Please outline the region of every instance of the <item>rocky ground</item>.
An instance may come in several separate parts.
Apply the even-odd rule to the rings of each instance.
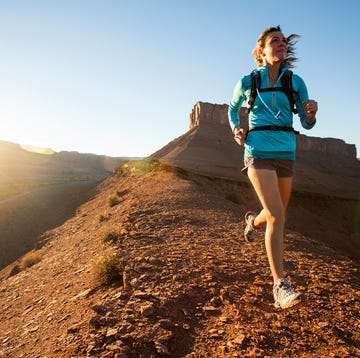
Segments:
[[[340,254],[314,239],[290,231],[286,232],[286,270],[289,280],[297,289],[306,291],[309,301],[308,306],[285,311],[274,309],[271,288],[272,284],[261,233],[256,243],[248,244],[242,240],[244,203],[234,203],[205,185],[198,178],[196,183],[185,173],[177,173],[166,170],[143,171],[139,169],[125,173],[119,171],[102,183],[96,196],[78,209],[77,214],[60,227],[46,233],[36,253],[41,255],[41,261],[24,270],[18,262],[2,271],[0,277],[0,357],[108,357],[127,358],[174,357],[360,357],[360,263]],[[99,268],[99,258],[117,257],[119,263],[116,280],[108,286],[100,285],[96,273]]]

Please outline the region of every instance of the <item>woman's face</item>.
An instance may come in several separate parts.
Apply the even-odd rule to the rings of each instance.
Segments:
[[[264,48],[259,49],[259,53],[264,59],[268,63],[273,63],[278,62],[284,60],[287,53],[287,41],[283,34],[279,31],[275,31],[270,33],[265,40],[265,44]]]

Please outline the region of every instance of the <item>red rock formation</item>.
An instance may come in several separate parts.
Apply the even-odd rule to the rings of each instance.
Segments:
[[[353,144],[346,144],[343,140],[334,138],[323,138],[307,136],[302,134],[298,136],[297,142],[299,150],[322,152],[328,154],[334,154],[356,159],[356,146]],[[190,114],[190,129],[200,126],[210,126],[220,128],[219,125],[225,128],[228,127],[228,119],[227,112],[229,107],[225,104],[221,105],[201,102],[197,102]],[[238,113],[243,127],[247,128],[247,115],[243,106]]]
[[[248,181],[241,173],[243,158],[243,148],[236,144],[233,138],[227,115],[228,106],[201,102],[197,102],[190,114],[190,124],[189,131],[180,137],[174,140],[150,156],[172,165],[204,174],[241,181]],[[342,139],[312,137],[301,134],[297,138],[297,171],[295,185],[295,189],[330,195],[358,199],[360,184],[360,163],[356,156],[356,145],[345,143]],[[244,108],[240,109],[239,114],[243,126],[247,125],[247,115]]]

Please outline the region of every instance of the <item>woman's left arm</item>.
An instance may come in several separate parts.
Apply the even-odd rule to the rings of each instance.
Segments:
[[[318,110],[318,105],[316,101],[311,99],[309,99],[302,102],[306,117],[306,123],[310,125],[314,125],[316,121],[316,114]]]
[[[300,76],[294,75],[296,82],[294,87],[298,93],[296,100],[296,108],[297,108],[301,123],[303,128],[307,129],[311,129],[315,125],[316,121],[316,114],[318,110],[318,105],[316,101],[312,99],[309,99],[308,94],[307,88],[304,82]]]

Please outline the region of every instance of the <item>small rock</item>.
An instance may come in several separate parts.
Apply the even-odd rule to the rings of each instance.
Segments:
[[[241,345],[244,341],[246,337],[244,334],[240,334],[231,342],[234,343],[236,345]]]
[[[114,337],[116,334],[117,336],[118,330],[117,328],[109,328],[107,331],[106,336],[107,338],[112,337]]]
[[[146,270],[150,270],[153,269],[153,265],[146,263],[141,263],[138,267],[138,269]]]
[[[161,265],[162,263],[163,262],[159,259],[155,257],[152,257],[152,256],[148,258],[149,263],[155,265]]]
[[[265,356],[264,352],[265,353],[261,348],[255,347],[249,352],[250,353],[246,356],[249,357],[263,357]]]
[[[10,339],[9,335],[8,337],[6,337],[2,340],[2,344],[3,342],[4,344],[8,342]],[[1,358],[1,354],[0,356]]]
[[[134,295],[134,297],[142,299],[147,299],[152,298],[152,295],[149,293],[141,291],[135,291],[133,295]]]
[[[115,344],[110,344],[112,345],[108,345],[107,344],[106,349],[113,352],[121,350],[120,349],[120,347]]]
[[[155,342],[155,347],[158,354],[161,355],[166,356],[170,356],[170,354],[167,347],[163,344],[159,342]]]
[[[205,306],[201,309],[203,309],[203,311],[211,312],[218,311],[219,309],[219,308],[212,306]]]
[[[97,329],[97,328],[101,327],[104,323],[105,322],[106,322],[105,318],[99,315],[95,315],[97,316],[92,317],[89,322],[89,325]]]
[[[209,330],[210,338],[219,338],[224,334],[224,330],[211,329]]]
[[[131,287],[135,287],[139,286],[139,280],[137,278],[133,278],[130,282],[129,284]]]
[[[39,326],[35,326],[30,328],[27,330],[31,333],[36,332],[39,328]]]
[[[322,328],[329,327],[329,323],[325,321],[326,322],[319,322],[318,325],[321,329]]]
[[[128,358],[128,355],[124,352],[118,352],[120,353],[116,353],[114,356],[114,358]]]
[[[118,299],[123,300],[129,297],[128,296],[125,292],[119,291],[121,292],[117,292],[114,296],[114,298]]]
[[[135,326],[129,323],[125,323],[121,325],[118,330],[118,333],[122,335],[127,334],[135,330]]]
[[[105,315],[106,314],[108,310],[106,306],[104,305],[95,305],[90,308],[95,311],[97,313],[101,315]]]
[[[174,326],[174,323],[169,319],[160,319],[159,322],[160,326],[164,328],[169,328]]]
[[[71,298],[72,301],[75,300],[82,298],[87,298],[91,295],[94,290],[92,289],[88,289]]]
[[[150,303],[142,306],[140,306],[140,311],[143,316],[148,317],[154,314],[155,311],[154,304]]]
[[[161,327],[157,327],[155,330],[154,335],[154,340],[157,342],[163,343],[168,341],[173,338],[173,332],[162,328]]]
[[[94,344],[90,344],[90,346],[89,344],[86,350],[88,354],[91,354],[95,348],[95,345]]]
[[[76,333],[80,331],[80,325],[76,324],[74,324],[74,325],[70,327],[67,329],[67,333],[72,334]]]
[[[234,348],[235,346],[232,341],[228,341],[226,345],[230,348]]]

